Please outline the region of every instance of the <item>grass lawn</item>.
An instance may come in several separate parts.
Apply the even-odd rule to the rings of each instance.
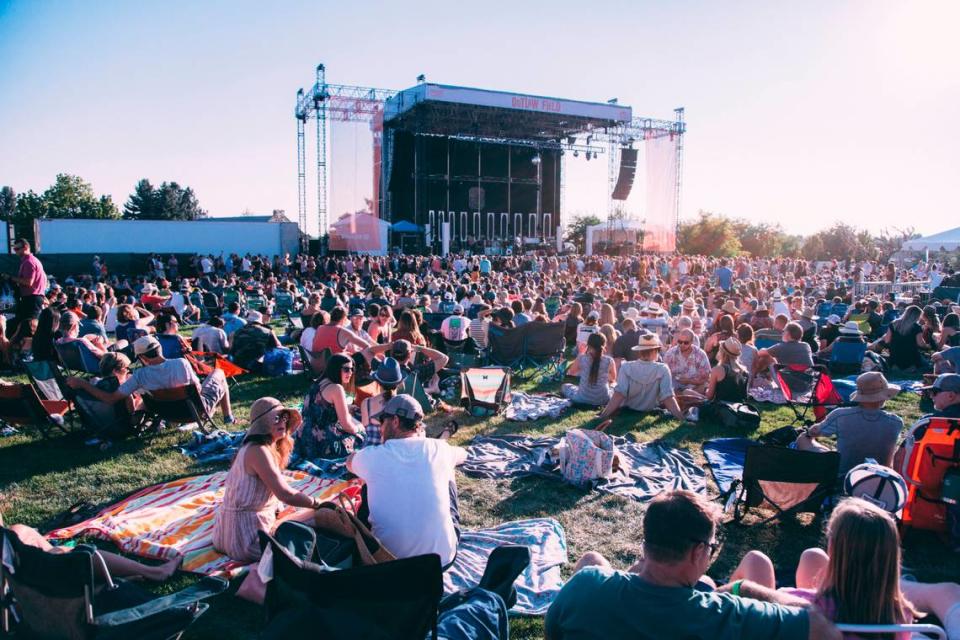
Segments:
[[[174,429],[152,439],[124,441],[102,452],[67,436],[44,442],[32,429],[0,440],[0,507],[7,522],[20,522],[43,529],[50,519],[78,500],[105,504],[142,487],[179,477],[217,470],[222,466],[196,466],[174,448],[188,436]],[[571,564],[586,550],[603,552],[616,566],[627,567],[639,558],[642,504],[616,496],[587,492],[550,479],[476,480],[458,474],[463,525],[473,528],[521,518],[550,516],[559,520],[566,530]],[[748,549],[757,548],[771,556],[785,582],[792,580],[792,572],[804,548],[822,544],[823,522],[808,515],[757,528],[728,525],[719,533],[724,545],[710,574],[722,581]],[[212,608],[191,629],[184,638],[256,638],[262,619],[258,608],[226,594],[212,601]],[[724,434],[720,428],[706,424],[682,427],[674,420],[621,416],[608,431],[619,436],[631,432],[641,441],[660,439],[676,447],[688,448],[702,464],[701,442]],[[576,411],[559,420],[545,420],[529,423],[508,423],[501,417],[480,419],[458,416],[463,426],[452,442],[463,445],[476,435],[496,433],[555,434],[576,426],[594,425],[593,412]],[[954,580],[960,573],[960,556],[948,552],[934,538],[918,535],[908,540],[904,564],[923,581]],[[276,379],[247,379],[232,395],[236,414],[246,419],[250,404],[260,396],[271,395],[293,404],[300,402],[308,384],[302,375]],[[513,618],[510,631],[513,638],[542,638],[541,618]],[[919,415],[916,395],[903,393],[887,405],[909,424]],[[792,414],[788,409],[766,406],[759,434],[788,423]],[[192,579],[184,575],[161,587],[164,591],[183,587]]]

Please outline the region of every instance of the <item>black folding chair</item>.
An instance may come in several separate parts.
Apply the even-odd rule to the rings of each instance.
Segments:
[[[517,328],[505,329],[501,335],[498,330],[488,331],[486,358],[486,365],[503,366],[519,372],[524,365],[524,344],[526,335],[521,326]]]
[[[524,350],[524,366],[534,368],[531,377],[561,379],[565,368],[565,325],[561,322],[534,322],[528,323],[522,327],[525,333]]]
[[[220,578],[206,577],[188,588],[166,596],[157,596],[130,582],[112,579],[102,556],[92,546],[82,545],[67,553],[51,553],[22,543],[17,535],[7,529],[0,529],[0,546],[4,551],[0,569],[0,593],[2,597],[2,626],[5,634],[15,632],[18,637],[35,637],[53,640],[115,639],[162,640],[177,639],[210,606],[200,601],[225,591],[229,583]]]
[[[198,387],[193,384],[189,384],[170,389],[156,390],[142,395],[146,415],[142,423],[141,431],[159,431],[161,421],[171,424],[185,424],[196,423],[203,432],[208,433],[216,429],[212,417],[207,411],[202,401]]]
[[[732,507],[734,520],[739,523],[752,508],[767,507],[774,509],[774,514],[758,523],[763,524],[792,513],[819,513],[825,499],[833,495],[837,487],[840,457],[838,452],[815,452],[765,445],[752,445],[747,448],[742,478],[731,489],[726,507],[727,511]]]

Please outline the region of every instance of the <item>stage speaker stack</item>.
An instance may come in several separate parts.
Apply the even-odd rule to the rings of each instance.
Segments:
[[[621,201],[626,200],[630,193],[635,176],[637,163],[638,150],[624,147],[621,151],[620,166],[618,178],[612,193],[612,199]]]

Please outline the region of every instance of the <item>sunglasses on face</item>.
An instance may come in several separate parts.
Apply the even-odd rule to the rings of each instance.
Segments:
[[[693,343],[689,340],[677,340],[678,344],[683,345],[688,345]]]
[[[341,369],[341,373],[346,373],[350,374],[354,371],[354,367],[344,367]]]

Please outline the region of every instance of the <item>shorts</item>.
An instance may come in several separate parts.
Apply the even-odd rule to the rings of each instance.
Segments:
[[[219,369],[216,369],[204,379],[201,385],[200,392],[201,400],[208,414],[212,415],[215,411],[218,404],[227,392],[228,387],[228,383],[223,371]]]

